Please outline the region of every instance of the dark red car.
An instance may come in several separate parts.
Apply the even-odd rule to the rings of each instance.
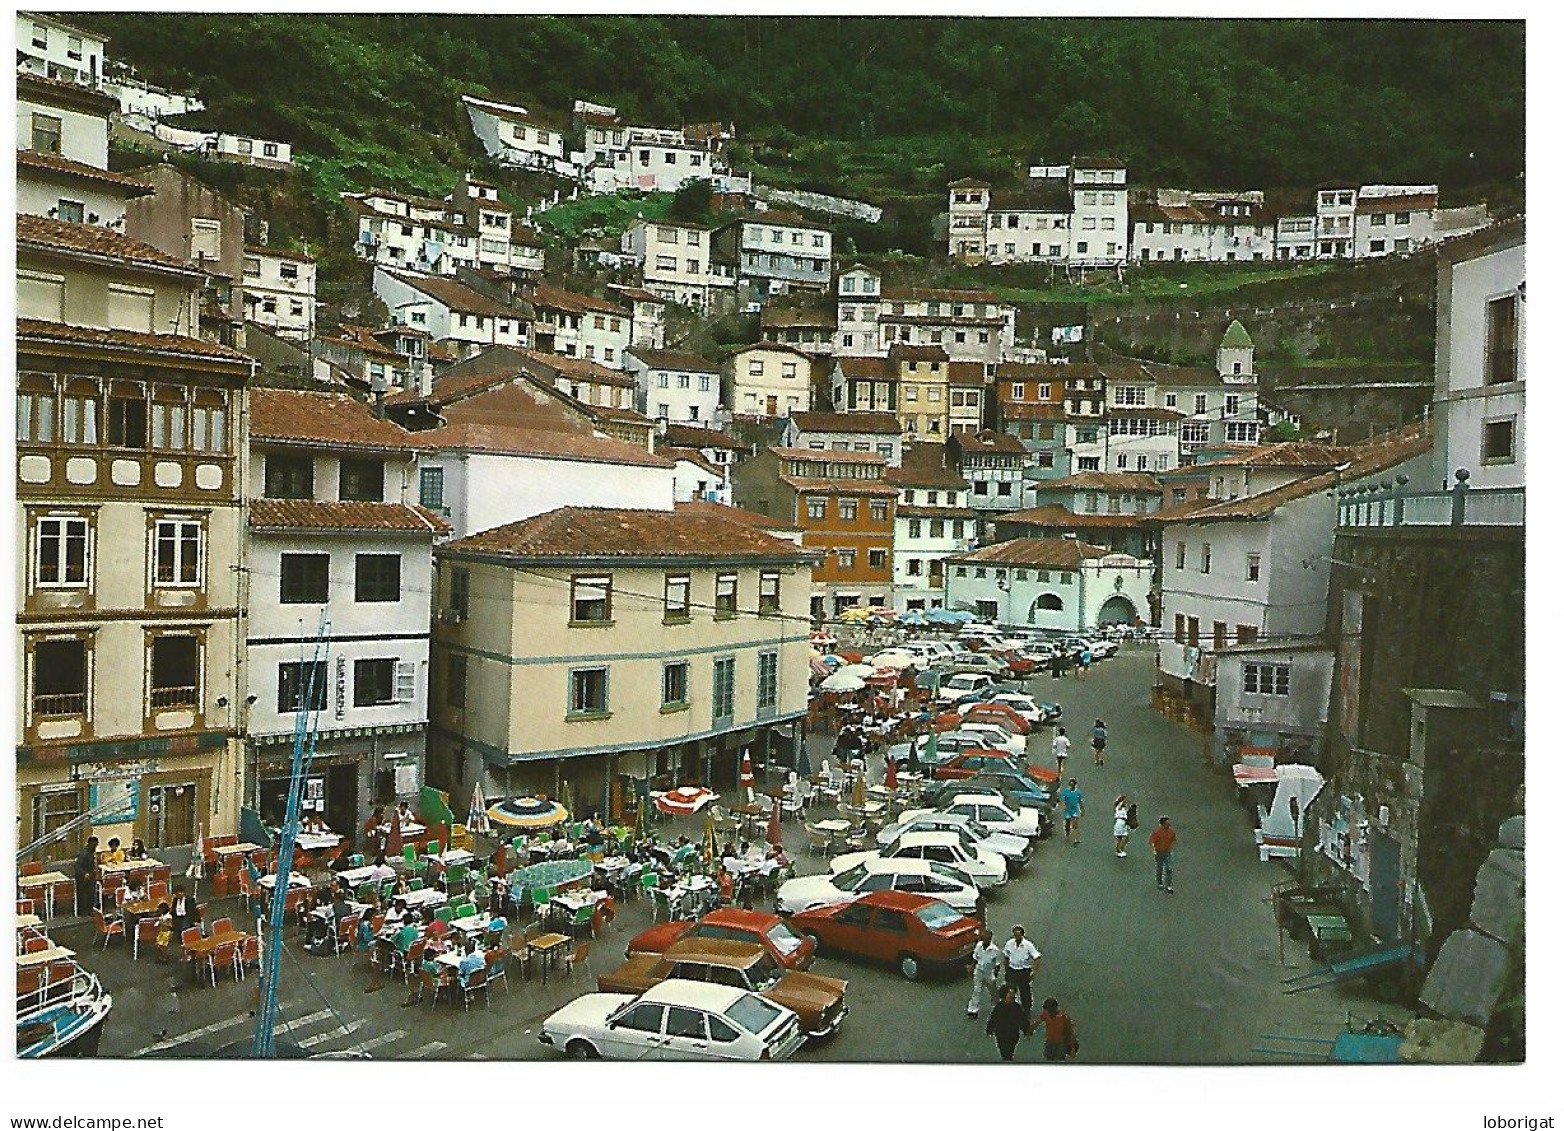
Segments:
[[[954,968],[966,962],[974,949],[982,924],[977,919],[957,913],[945,903],[924,895],[894,890],[872,891],[853,901],[799,912],[790,917],[793,927],[805,937],[816,940],[816,947],[895,964],[906,979],[915,980],[931,970]]]
[[[816,953],[816,944],[812,938],[802,935],[785,920],[769,912],[746,910],[734,907],[716,910],[698,921],[673,921],[656,924],[631,939],[626,950],[627,958],[635,954],[662,954],[675,942],[686,937],[731,940],[759,944],[769,951],[775,960],[786,969],[802,971],[808,969]]]
[[[1023,773],[1041,783],[1051,783],[1057,781],[1057,772],[1037,766],[1024,766],[1012,754],[996,749],[980,748],[961,753],[936,767],[933,774],[936,779],[955,780],[970,778],[982,773]]]

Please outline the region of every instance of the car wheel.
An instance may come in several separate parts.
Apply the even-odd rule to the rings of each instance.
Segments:
[[[917,981],[921,972],[920,962],[917,957],[911,954],[902,954],[899,959],[899,970],[903,977],[910,981]]]
[[[566,1056],[572,1059],[582,1060],[599,1059],[600,1055],[595,1046],[589,1041],[582,1039],[573,1039],[566,1044],[565,1051]]]

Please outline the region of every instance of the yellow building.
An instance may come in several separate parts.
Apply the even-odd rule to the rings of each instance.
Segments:
[[[911,442],[926,441],[942,442],[949,431],[949,379],[951,364],[945,350],[939,346],[918,346],[897,344],[890,347],[887,360],[895,375],[894,380],[899,388],[896,412],[906,439]]]
[[[193,336],[204,276],[173,257],[99,227],[21,215],[17,220],[18,340],[17,506],[17,782],[21,845],[66,829],[32,856],[65,860],[86,836],[142,838],[152,850],[192,844],[197,830],[235,831],[242,787],[237,705],[241,700],[245,387],[253,364],[234,350]]]
[[[663,786],[694,781],[732,792],[741,750],[748,750],[756,767],[790,757],[808,695],[809,568],[818,556],[763,531],[761,517],[702,504],[666,511],[567,507],[451,542],[437,549],[437,600],[429,778],[456,796],[469,797],[476,779],[488,796],[537,792],[559,796],[577,813],[616,808],[633,779],[660,781]]]

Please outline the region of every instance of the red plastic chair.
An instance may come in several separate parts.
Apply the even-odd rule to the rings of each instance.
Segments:
[[[155,946],[160,927],[159,917],[148,915],[137,919],[134,933],[132,937],[133,953],[133,960],[139,960],[139,946],[142,941],[146,941]]]
[[[95,909],[93,915],[96,933],[95,939],[102,938],[104,948],[116,936],[122,937],[126,936],[126,927],[123,918],[107,919],[101,910]]]

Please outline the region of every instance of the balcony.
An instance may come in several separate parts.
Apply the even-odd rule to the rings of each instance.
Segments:
[[[198,688],[194,686],[172,687],[154,688],[151,693],[151,707],[154,711],[196,707],[198,703]]]
[[[85,691],[69,693],[35,695],[33,702],[33,712],[37,718],[61,718],[85,715],[87,698]]]
[[[1469,472],[1461,468],[1455,473],[1456,485],[1448,491],[1421,493],[1406,493],[1407,476],[1397,476],[1395,480],[1342,490],[1337,499],[1337,528],[1352,529],[1408,527],[1523,527],[1525,523],[1525,488],[1472,489],[1468,486]]]

